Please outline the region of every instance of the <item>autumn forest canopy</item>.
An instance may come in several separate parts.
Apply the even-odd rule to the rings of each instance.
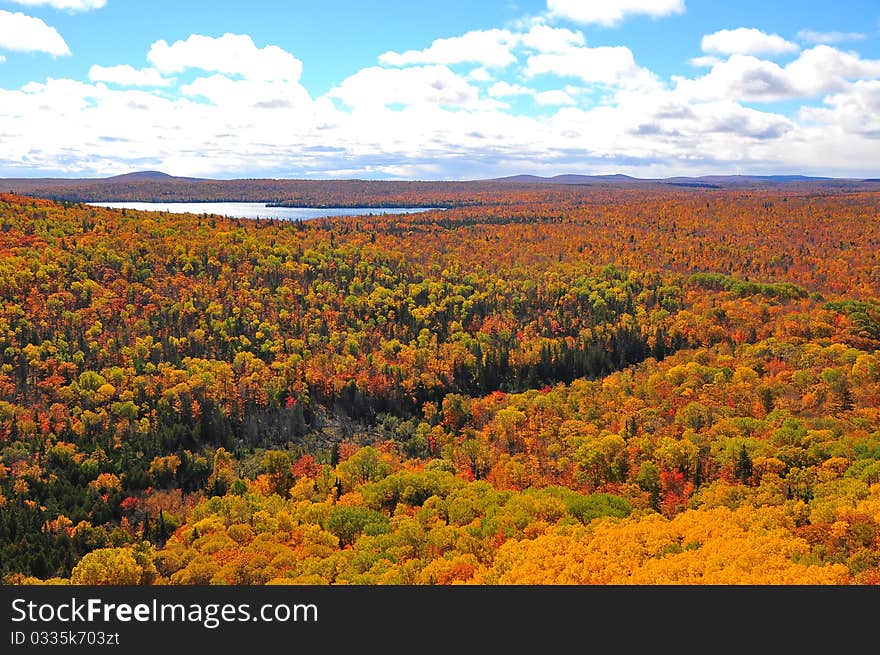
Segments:
[[[319,198],[321,186],[273,197],[278,203],[370,206],[390,204],[446,208],[419,214],[328,218],[296,222],[104,209],[84,204],[76,189],[60,200],[0,194],[0,575],[5,584],[682,584],[878,584],[880,576],[880,191],[800,185],[742,189],[604,186],[423,184],[383,189],[358,181]]]

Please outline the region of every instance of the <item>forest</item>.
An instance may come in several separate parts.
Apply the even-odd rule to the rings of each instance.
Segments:
[[[418,214],[327,218],[296,222],[97,208],[79,202],[0,194],[0,572],[3,584],[763,584],[880,584],[880,192],[795,185],[760,189],[532,185],[480,187],[417,183],[404,188],[353,182],[321,197],[321,185],[274,199],[330,206],[402,204],[443,208]]]
[[[785,190],[800,193],[839,193],[872,192],[878,189],[877,180],[735,176],[713,176],[694,178],[643,179],[617,175],[605,176],[564,175],[551,178],[529,176],[463,181],[280,179],[214,179],[177,177],[154,171],[142,171],[105,178],[22,178],[0,179],[0,192],[18,193],[32,197],[75,202],[124,201],[137,202],[258,202],[287,207],[432,207],[441,208],[520,204],[525,201],[568,204],[592,193],[607,197],[608,193],[619,190],[666,194],[675,188],[716,189],[757,192]]]
[[[304,207],[423,207],[422,203],[430,199],[433,207],[469,206],[508,202],[511,192],[547,199],[545,184],[513,183],[491,180],[467,182],[411,181],[275,179],[256,179],[224,180],[174,177],[159,173],[142,172],[101,179],[20,179],[0,180],[0,190],[63,201],[88,202],[121,200],[151,202],[197,201],[212,202],[234,201],[247,202],[261,202],[279,206]],[[555,185],[564,194],[565,186]]]

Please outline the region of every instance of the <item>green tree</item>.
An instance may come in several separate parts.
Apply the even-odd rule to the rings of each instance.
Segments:
[[[737,456],[735,466],[735,474],[737,478],[745,484],[746,484],[750,481],[753,471],[753,465],[752,460],[748,453],[744,444],[743,444]]]
[[[380,451],[372,447],[365,447],[360,449],[345,461],[337,465],[337,473],[345,488],[351,489],[359,485],[380,480],[392,472],[391,466]]]
[[[351,545],[359,534],[366,532],[378,534],[386,531],[389,522],[387,517],[382,513],[368,508],[357,506],[336,506],[333,510],[327,523],[327,529],[338,537],[342,546]]]
[[[86,554],[74,568],[71,575],[71,583],[77,585],[137,585],[142,583],[145,571],[131,550],[127,548],[102,548]]]

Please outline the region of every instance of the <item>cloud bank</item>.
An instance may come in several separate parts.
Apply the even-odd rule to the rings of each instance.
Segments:
[[[292,52],[271,43],[256,43],[248,34],[193,35],[177,41],[155,40],[139,62],[105,62],[91,66],[86,80],[51,78],[0,91],[0,123],[3,133],[0,172],[98,175],[157,168],[177,175],[468,179],[526,172],[541,174],[622,172],[646,177],[715,172],[795,172],[864,177],[880,169],[880,62],[824,43],[801,47],[779,35],[746,27],[708,33],[695,48],[690,75],[663,76],[647,67],[626,44],[595,45],[573,26],[563,27],[547,18],[516,28],[478,30],[435,40],[420,50],[387,51],[319,96],[312,95],[301,82],[304,63]],[[684,10],[683,2],[551,2],[550,14],[587,24],[613,25],[629,16],[668,16]],[[0,11],[0,48],[60,55],[70,52],[60,35],[40,20]]]

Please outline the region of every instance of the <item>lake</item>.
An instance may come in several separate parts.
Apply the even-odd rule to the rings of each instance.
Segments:
[[[391,208],[361,207],[329,208],[307,207],[303,208],[283,207],[269,207],[264,203],[242,202],[95,202],[87,204],[100,207],[176,213],[211,214],[233,218],[264,219],[279,219],[295,221],[323,217],[336,216],[399,214],[409,214],[429,211],[435,208]]]

